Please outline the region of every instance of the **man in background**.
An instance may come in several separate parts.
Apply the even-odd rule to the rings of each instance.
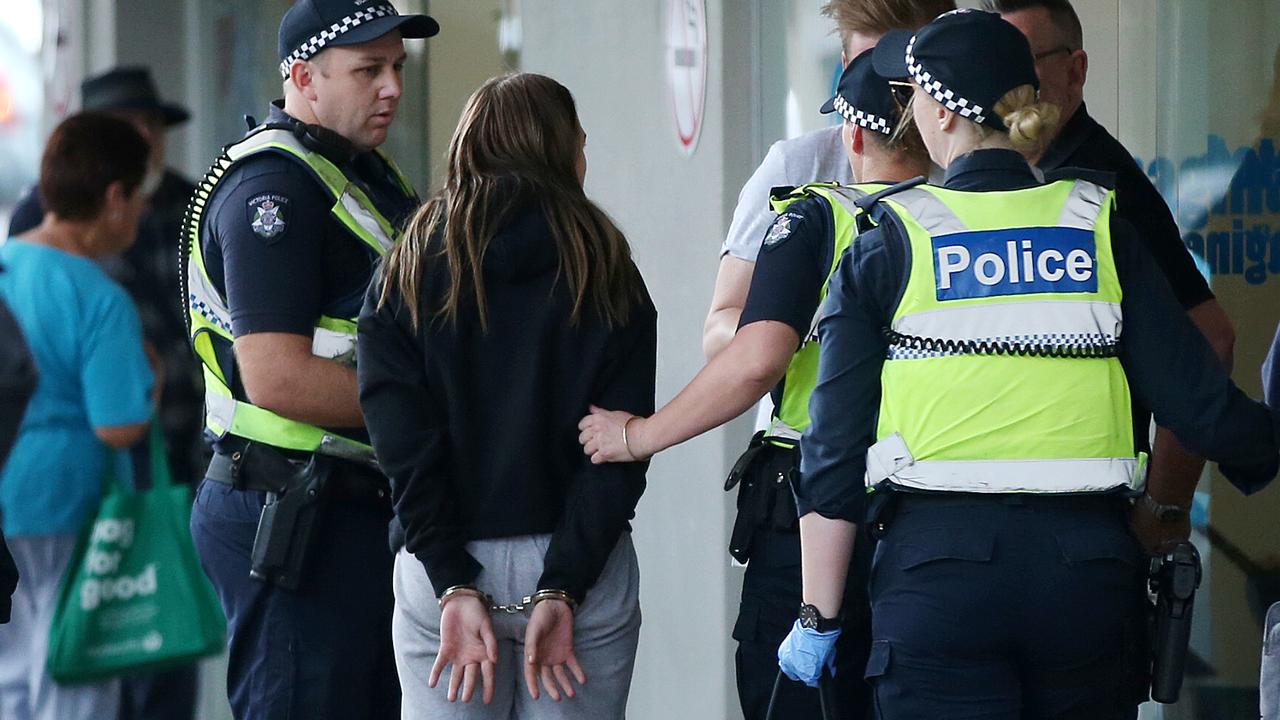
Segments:
[[[1216,299],[1184,244],[1170,209],[1128,151],[1088,113],[1082,96],[1089,66],[1080,21],[1069,0],[984,0],[984,9],[996,12],[1026,35],[1035,58],[1042,99],[1061,108],[1062,125],[1042,153],[1029,159],[1046,174],[1068,166],[1114,174],[1117,214],[1132,224],[1161,268],[1178,301],[1229,370],[1231,366],[1234,338],[1232,323]],[[1154,446],[1148,440],[1152,413],[1135,398],[1133,404],[1136,450],[1151,451],[1148,487],[1169,489],[1154,500],[1166,511],[1156,514],[1171,519],[1153,526],[1134,526],[1134,531],[1149,551],[1187,539],[1190,531],[1189,509],[1205,460],[1184,449],[1171,432],[1157,427]]]

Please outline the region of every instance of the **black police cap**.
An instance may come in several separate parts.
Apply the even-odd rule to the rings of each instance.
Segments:
[[[400,31],[402,38],[424,38],[436,35],[439,31],[439,24],[428,15],[400,15],[390,0],[297,0],[286,13],[280,24],[278,46],[281,76],[287,77],[292,62],[309,59],[327,47],[356,44],[374,40],[396,30]]]
[[[895,101],[889,81],[875,72],[872,59],[872,50],[868,49],[856,57],[846,65],[839,79],[835,95],[824,104],[820,111],[825,114],[837,111],[846,121],[891,137],[901,118],[901,109]]]
[[[910,79],[946,107],[966,118],[1002,131],[1007,131],[1002,119],[994,115],[994,105],[1010,91],[1025,84],[1040,88],[1028,40],[1020,31],[997,14],[978,10],[960,9],[943,14],[917,31],[895,30],[882,37],[872,53],[876,72],[889,79]]]

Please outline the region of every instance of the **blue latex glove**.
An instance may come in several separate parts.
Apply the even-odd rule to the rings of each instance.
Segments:
[[[802,682],[811,687],[816,687],[825,667],[834,678],[835,670],[835,644],[841,633],[839,629],[823,633],[812,629],[802,627],[798,618],[778,649],[779,666],[783,673],[792,680]]]

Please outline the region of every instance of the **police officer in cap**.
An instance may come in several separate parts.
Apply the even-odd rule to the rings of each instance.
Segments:
[[[775,190],[772,207],[779,215],[765,236],[739,326],[731,342],[668,404],[648,419],[597,408],[580,424],[587,451],[596,462],[643,459],[733,419],[752,406],[772,386],[775,414],[769,430],[758,433],[736,464],[725,487],[738,487],[738,515],[730,542],[730,554],[746,564],[739,617],[732,633],[738,644],[735,664],[739,697],[746,720],[763,720],[772,702],[776,718],[817,717],[821,709],[817,691],[790,681],[775,686],[777,649],[800,603],[800,544],[790,478],[799,464],[799,436],[809,424],[808,406],[817,371],[818,347],[810,328],[835,262],[855,240],[866,219],[857,203],[891,184],[929,173],[929,157],[911,125],[902,126],[903,107],[896,101],[889,82],[874,72],[870,49],[853,59],[843,71],[835,94],[820,110],[842,117],[842,148],[853,175],[861,184],[846,186],[824,181]],[[863,542],[853,560],[840,625],[843,629],[834,692],[847,718],[864,717],[869,698],[862,674],[869,642],[869,616],[864,589],[872,546]]]
[[[279,69],[284,81],[284,99],[273,104],[265,122],[223,150],[193,195],[183,233],[188,255],[186,285],[192,345],[203,366],[206,389],[205,430],[216,452],[197,495],[191,524],[198,551],[227,614],[230,636],[229,696],[236,718],[393,718],[399,715],[399,694],[390,638],[392,557],[386,540],[391,511],[385,477],[377,470],[359,409],[354,365],[355,321],[376,260],[396,240],[396,229],[419,204],[412,187],[379,147],[385,141],[401,96],[405,38],[426,38],[439,32],[437,22],[425,15],[399,15],[392,3],[379,0],[299,0],[286,12],[279,29]]]
[[[836,270],[817,330],[821,354],[798,486],[806,611],[778,650],[782,669],[791,676],[814,684],[829,665],[840,630],[819,627],[839,611],[856,524],[866,521],[880,537],[871,573],[872,647],[866,670],[881,718],[1132,718],[1145,693],[1139,682],[1146,560],[1140,539],[1164,536],[1158,525],[1180,521],[1167,487],[1142,486],[1142,462],[1134,453],[1130,414],[1131,390],[1190,448],[1220,462],[1225,475],[1247,492],[1272,480],[1279,465],[1276,418],[1230,383],[1207,342],[1183,314],[1157,267],[1130,226],[1113,215],[1114,196],[1101,179],[1064,178],[1041,184],[1016,149],[1041,140],[1057,118],[1054,108],[1038,103],[1034,61],[1022,33],[992,13],[956,10],[911,33],[890,33],[873,51],[877,73],[912,84],[912,115],[934,161],[946,169],[944,184],[888,191],[873,210],[880,224],[859,237]]]

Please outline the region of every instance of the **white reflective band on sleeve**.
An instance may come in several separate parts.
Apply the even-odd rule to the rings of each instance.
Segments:
[[[1070,493],[1107,491],[1120,487],[1133,487],[1139,482],[1137,458],[1080,458],[1052,459],[915,461],[900,434],[895,433],[868,448],[865,481],[868,486],[874,486],[884,480],[899,487],[921,490],[980,493]]]
[[[1113,342],[1120,337],[1122,328],[1121,311],[1119,304],[1099,301],[1043,300],[1025,300],[1017,303],[973,305],[938,309],[903,316],[894,321],[892,330],[905,335],[940,339],[975,340],[1063,336],[1093,336]]]
[[[312,354],[319,357],[337,361],[342,364],[354,366],[357,341],[355,336],[332,330],[318,327],[314,330],[312,349]]]

